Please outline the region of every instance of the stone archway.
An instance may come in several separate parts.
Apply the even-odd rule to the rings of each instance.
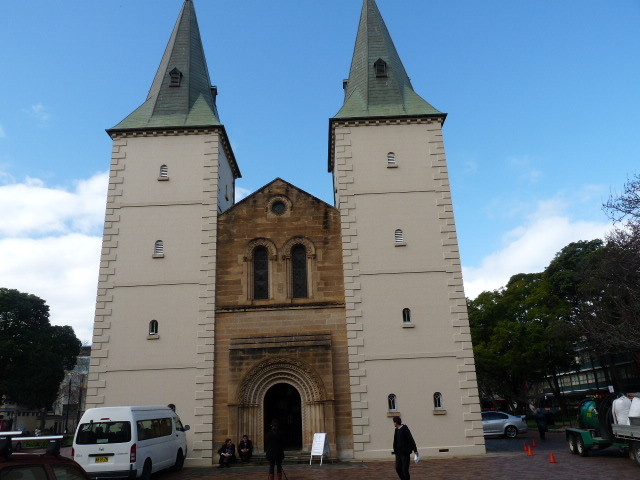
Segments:
[[[327,398],[326,390],[320,377],[310,365],[294,357],[279,356],[263,360],[251,368],[243,378],[238,389],[236,406],[237,412],[237,432],[241,435],[245,432],[253,432],[254,438],[254,448],[259,452],[263,451],[264,443],[264,433],[271,419],[264,418],[264,409],[267,392],[276,385],[283,384],[293,387],[299,393],[301,410],[300,415],[302,427],[302,451],[310,451],[314,432],[331,432],[330,439],[334,439],[335,425],[334,401]]]

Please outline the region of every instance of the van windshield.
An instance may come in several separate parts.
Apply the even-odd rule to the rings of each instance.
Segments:
[[[76,443],[83,445],[103,444],[126,443],[131,441],[131,427],[130,422],[113,422],[96,422],[81,424],[76,435]]]

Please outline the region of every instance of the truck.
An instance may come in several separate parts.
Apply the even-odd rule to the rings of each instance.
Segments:
[[[601,450],[610,447],[616,447],[620,449],[627,450],[630,458],[640,465],[640,417],[629,417],[630,425],[617,424],[614,420],[612,402],[620,395],[609,395],[604,397],[594,398],[586,398],[580,402],[578,414],[578,428],[566,428],[566,440],[570,452],[584,457],[588,456],[591,449],[597,449]]]

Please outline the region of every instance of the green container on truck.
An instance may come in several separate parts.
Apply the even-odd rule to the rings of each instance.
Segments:
[[[582,400],[579,405],[578,420],[579,428],[566,428],[566,439],[570,452],[586,457],[592,449],[603,449],[611,446],[628,450],[630,458],[634,460],[640,465],[640,417],[630,417],[630,425],[622,425],[614,423],[613,410],[612,406],[613,402],[619,395],[611,395],[598,398],[592,397]]]

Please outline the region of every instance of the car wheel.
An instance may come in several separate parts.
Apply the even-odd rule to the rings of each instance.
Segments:
[[[151,460],[147,459],[144,464],[142,473],[140,479],[143,480],[150,480],[151,476],[152,468]]]
[[[577,442],[575,434],[569,434],[567,438],[567,442],[569,450],[572,454],[578,454],[577,446]]]
[[[588,449],[585,445],[582,436],[577,436],[577,443],[576,445],[578,454],[583,457],[584,457],[588,456]]]
[[[512,439],[517,437],[518,431],[516,427],[510,425],[506,427],[504,433],[506,437]]]
[[[172,468],[173,471],[179,471],[183,468],[184,462],[184,457],[183,453],[181,449],[179,449],[177,453],[175,465]]]

